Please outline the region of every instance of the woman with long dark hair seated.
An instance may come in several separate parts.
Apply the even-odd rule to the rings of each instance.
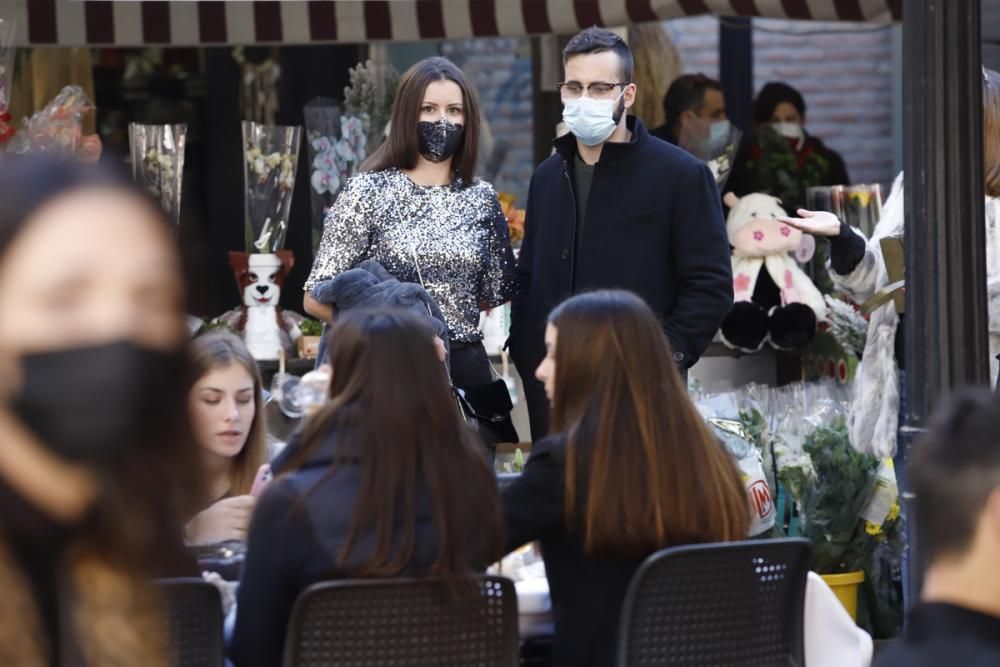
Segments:
[[[550,587],[555,628],[553,665],[577,667],[614,664],[619,615],[630,580],[643,559],[662,548],[675,545],[745,539],[749,525],[749,507],[737,469],[720,443],[715,439],[690,400],[674,364],[669,344],[652,312],[638,296],[620,290],[581,294],[563,303],[551,314],[545,337],[547,355],[537,371],[551,402],[554,435],[536,443],[520,479],[503,493],[502,504],[506,522],[508,550],[535,540],[540,540]]]
[[[464,425],[450,393],[446,371],[429,326],[413,314],[387,311],[348,311],[338,316],[329,338],[330,402],[307,422],[301,442],[279,475],[260,499],[251,522],[247,555],[238,596],[238,612],[230,656],[237,666],[280,664],[286,627],[295,598],[307,585],[330,578],[432,576],[456,583],[459,577],[481,571],[501,553],[501,521],[495,480],[472,433]]]

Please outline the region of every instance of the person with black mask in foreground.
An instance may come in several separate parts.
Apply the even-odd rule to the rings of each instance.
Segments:
[[[928,433],[911,454],[910,483],[917,500],[916,514],[918,543],[927,561],[920,601],[911,609],[902,640],[876,662],[876,667],[926,667],[953,664],[969,667],[992,667],[1000,663],[1000,533],[1000,397],[984,388],[958,392],[935,417]]]
[[[174,557],[183,558],[179,521],[167,480],[190,466],[193,445],[185,415],[180,356],[186,333],[180,260],[164,213],[130,184],[96,167],[19,157],[0,167],[0,394],[0,618],[0,664],[33,667],[60,665],[166,665],[166,634],[147,580],[152,575],[176,574]]]

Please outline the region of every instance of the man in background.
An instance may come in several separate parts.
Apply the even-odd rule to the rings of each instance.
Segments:
[[[666,120],[665,124],[651,131],[652,135],[675,145],[683,145],[682,138],[689,137],[707,140],[714,135],[728,137],[730,125],[726,112],[725,101],[721,83],[702,74],[686,74],[676,79],[670,86],[662,101]]]

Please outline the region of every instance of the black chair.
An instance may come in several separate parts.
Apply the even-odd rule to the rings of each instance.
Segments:
[[[216,587],[198,578],[158,579],[157,590],[164,605],[169,624],[170,664],[175,667],[224,667],[223,613],[220,593]]]
[[[812,553],[808,541],[797,539],[772,540],[685,546],[660,551],[647,559],[632,579],[623,608],[619,631],[618,666],[650,665],[734,667],[755,665],[800,667],[804,665],[803,620],[806,583]]]
[[[516,593],[513,583],[506,578],[488,576],[473,578],[471,590],[450,602],[443,598],[443,589],[436,580],[403,578],[329,581],[310,586],[298,597],[290,619],[284,654],[284,667],[383,667],[390,665],[413,667],[515,667],[518,663],[518,622]]]

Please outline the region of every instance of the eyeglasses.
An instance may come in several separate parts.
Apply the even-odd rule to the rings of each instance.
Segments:
[[[617,83],[599,82],[592,83],[585,87],[580,82],[563,82],[556,85],[563,99],[576,99],[580,98],[586,88],[588,96],[593,99],[607,99],[611,97],[616,87],[629,85],[628,83],[616,82]]]

